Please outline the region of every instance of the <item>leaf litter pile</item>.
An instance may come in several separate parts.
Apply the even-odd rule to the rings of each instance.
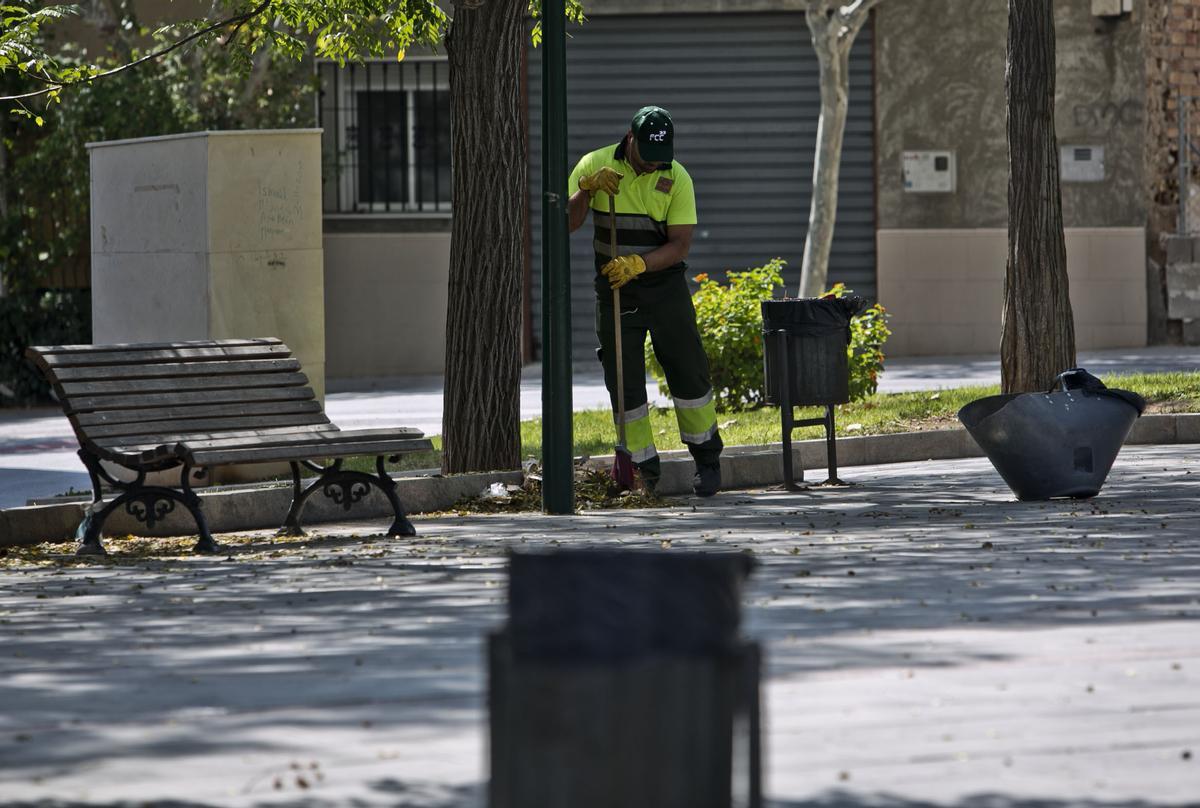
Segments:
[[[131,536],[109,536],[105,542],[110,555],[106,557],[78,557],[74,555],[76,541],[48,542],[35,545],[0,547],[0,570],[43,566],[48,567],[109,565],[197,558],[191,551],[196,536],[147,537]],[[674,500],[661,497],[645,488],[639,476],[637,490],[621,490],[608,470],[586,466],[587,457],[577,461],[574,473],[575,509],[581,510],[662,508],[675,504]],[[479,495],[464,498],[442,513],[471,514],[498,514],[542,511],[542,478],[539,466],[531,460],[523,465],[524,477],[521,485],[494,483]],[[286,537],[270,536],[267,530],[249,534],[222,534],[219,539],[225,555],[243,560],[278,557],[310,549],[312,537]],[[339,540],[353,543],[361,537],[355,535]]]
[[[637,490],[623,490],[618,486],[608,470],[589,467],[577,462],[574,473],[574,500],[576,510],[657,508],[669,505],[670,501],[657,495],[639,483]],[[522,485],[493,484],[480,495],[463,498],[450,509],[460,513],[495,513],[538,512],[542,511],[542,477],[540,467],[532,461],[526,461],[523,467],[524,475]]]
[[[278,537],[269,535],[269,530],[248,534],[223,533],[217,538],[224,552],[209,556],[199,556],[191,552],[197,536],[150,537],[127,535],[105,536],[104,543],[109,556],[74,556],[78,544],[75,540],[5,547],[0,549],[0,570],[34,567],[88,567],[161,562],[168,565],[180,561],[191,563],[202,559],[229,560],[235,557],[241,560],[276,558],[297,553],[310,548],[314,537]]]

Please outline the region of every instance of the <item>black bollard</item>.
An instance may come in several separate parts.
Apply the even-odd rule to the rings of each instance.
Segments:
[[[739,637],[741,589],[752,563],[745,554],[658,553],[619,551],[569,551],[513,554],[510,561],[510,618],[507,626],[489,637],[491,756],[490,808],[728,808],[761,806],[761,757],[759,715],[759,647]]]

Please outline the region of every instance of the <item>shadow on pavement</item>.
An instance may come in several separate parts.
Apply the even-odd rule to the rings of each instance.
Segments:
[[[760,562],[745,597],[746,633],[766,646],[770,677],[850,668],[959,666],[992,659],[986,640],[973,649],[923,641],[942,629],[1008,630],[1193,620],[1199,615],[1200,543],[1196,539],[1200,462],[1176,450],[1148,448],[1118,466],[1101,496],[1091,501],[1015,502],[985,460],[916,464],[845,474],[859,483],[849,488],[723,494],[714,500],[653,511],[607,511],[554,520],[535,514],[417,520],[422,537],[402,541],[334,535],[307,541],[301,552],[273,554],[269,543],[254,542],[260,556],[225,559],[118,559],[113,563],[2,571],[0,614],[6,649],[0,669],[4,768],[46,778],[92,766],[105,757],[144,760],[149,768],[212,755],[290,754],[293,734],[346,739],[387,729],[396,743],[410,727],[478,734],[485,714],[483,639],[504,617],[505,553],[509,548],[620,547],[647,552],[710,550],[749,551]],[[364,782],[381,799],[337,804],[442,807],[479,804],[480,787],[418,794],[397,779]],[[1037,800],[982,793],[952,805],[969,808],[1174,808],[1150,801]],[[933,808],[940,804],[833,790],[816,800],[774,803],[773,808]],[[259,805],[328,806],[318,795],[262,794]],[[42,801],[17,806],[57,808],[85,803]],[[866,632],[887,633],[884,642],[852,642]],[[183,801],[152,803],[167,808],[200,808]]]
[[[16,768],[69,767],[108,754],[111,735],[136,726],[147,731],[122,737],[118,756],[163,760],[221,750],[223,755],[285,748],[289,734],[338,727],[370,734],[404,724],[476,727],[483,703],[482,637],[498,622],[502,575],[498,564],[339,557],[334,553],[318,559],[270,558],[249,564],[211,560],[158,560],[78,567],[19,575],[8,574],[0,608],[21,600],[30,605],[17,612],[1,609],[8,653],[0,680],[0,703],[22,706],[0,720],[0,731],[23,742],[5,744],[5,765]]]
[[[1144,800],[1044,799],[1012,796],[994,792],[971,795],[962,799],[948,802],[917,800],[886,794],[862,794],[844,790],[835,790],[823,794],[813,799],[797,801],[767,801],[766,808],[1196,808],[1197,803],[1168,803],[1151,800]]]
[[[486,808],[486,783],[457,786],[416,785],[392,779],[383,779],[366,784],[366,792],[362,797],[334,798],[322,796],[319,792],[303,796],[279,796],[275,799],[239,800],[236,804],[258,808],[346,808],[442,808]],[[5,808],[224,808],[221,803],[200,802],[174,799],[146,801],[137,800],[103,801],[98,802],[46,799],[37,801],[4,802]]]
[[[981,793],[950,801],[915,800],[887,794],[863,794],[845,790],[833,790],[811,799],[796,801],[765,800],[765,808],[1196,808],[1200,802],[1170,803],[1152,800],[1111,800],[1016,797],[996,792]],[[247,804],[273,808],[373,808],[385,806],[389,808],[486,808],[486,786],[482,784],[428,791],[391,780],[383,780],[370,784],[371,798],[332,800],[316,795],[265,801]],[[149,803],[134,801],[104,802],[84,802],[53,800],[6,803],[11,808],[151,808],[220,808],[216,804],[186,801],[162,800]]]

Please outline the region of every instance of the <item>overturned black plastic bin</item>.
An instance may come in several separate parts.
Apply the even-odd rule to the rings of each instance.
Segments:
[[[850,321],[867,307],[867,301],[857,295],[838,298],[802,298],[762,301],[761,306],[763,324],[764,370],[767,403],[778,406],[781,412],[784,474],[784,485],[791,490],[795,488],[791,442],[794,429],[805,426],[825,426],[829,477],[826,484],[843,484],[838,478],[835,439],[834,406],[849,401],[849,367]],[[799,406],[825,406],[825,417],[796,420],[793,409]],[[801,467],[798,479],[803,483],[805,470]]]
[[[1059,498],[1089,498],[1098,494],[1134,422],[1144,410],[1145,402],[1137,393],[1109,388],[1084,369],[1076,368],[1060,373],[1053,388],[1045,393],[1028,393],[991,396],[969,403],[958,412],[958,417],[1020,501],[1032,501]]]
[[[740,635],[742,590],[753,563],[745,554],[572,550],[515,553],[510,556],[509,621],[489,638],[490,783],[488,808],[762,808],[759,684],[761,660],[759,645]]]

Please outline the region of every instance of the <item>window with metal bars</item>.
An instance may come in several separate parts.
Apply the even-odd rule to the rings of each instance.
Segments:
[[[318,62],[317,69],[320,86],[317,115],[322,134],[323,209],[326,214],[443,214],[451,211],[450,99],[446,59],[416,57],[401,62],[379,61],[341,67],[334,63]]]

